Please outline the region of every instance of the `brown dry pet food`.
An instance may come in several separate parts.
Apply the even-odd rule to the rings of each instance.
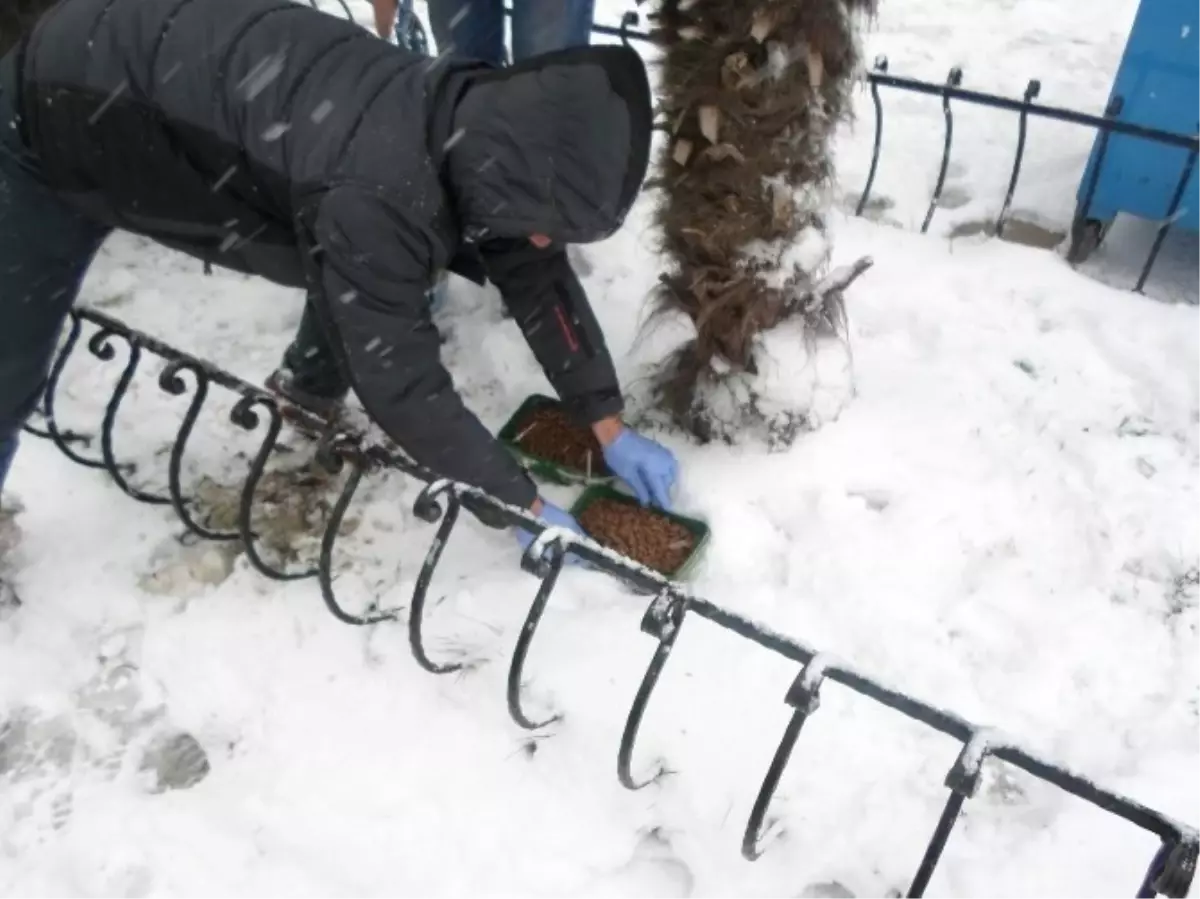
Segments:
[[[542,406],[527,413],[516,425],[514,441],[519,448],[532,455],[580,472],[607,477],[610,473],[604,462],[602,449],[595,436],[589,428],[579,426],[570,420],[562,409],[556,406]]]
[[[591,502],[579,516],[579,523],[591,537],[601,544],[664,574],[673,574],[687,559],[695,546],[695,536],[684,526],[651,509],[607,498]]]

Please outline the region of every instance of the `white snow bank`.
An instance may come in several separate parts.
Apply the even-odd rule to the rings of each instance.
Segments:
[[[267,892],[786,893],[834,879],[865,895],[905,885],[939,810],[955,745],[834,688],[806,730],[772,811],[787,841],[750,866],[737,853],[742,826],[788,712],[782,700],[794,668],[700,621],[688,623],[648,713],[634,766],[643,771],[661,754],[679,775],[632,795],[612,777],[618,733],[653,643],[636,629],[644,604],[596,574],[568,570],[553,598],[527,665],[530,710],[565,712],[565,720],[531,743],[507,721],[502,700],[506,661],[537,582],[519,571],[512,537],[465,524],[453,535],[430,595],[429,651],[485,661],[484,666],[443,681],[416,669],[397,625],[356,632],[327,617],[312,582],[280,587],[239,566],[228,581],[193,600],[144,595],[137,582],[174,526],[168,513],[130,503],[110,485],[29,439],[14,468],[13,487],[26,499],[24,560],[17,581],[27,607],[0,625],[0,709],[32,708],[78,735],[60,800],[1,779],[0,889],[6,892]],[[874,255],[877,265],[850,293],[858,395],[837,420],[783,454],[693,444],[664,434],[684,462],[679,506],[714,523],[713,548],[695,587],[703,595],[804,638],[924,697],[1028,739],[1031,745],[1186,820],[1196,821],[1196,595],[1182,580],[1197,564],[1197,310],[1166,306],[1089,282],[1046,253],[994,243],[941,243],[854,220],[838,225],[838,256]],[[939,868],[935,892],[1104,893],[1138,878],[1153,841],[1020,775],[991,771]],[[87,282],[89,302],[125,290],[114,314],[258,379],[270,370],[300,312],[298,296],[228,274],[203,278],[194,264],[116,237]],[[77,690],[97,676],[97,650],[113,632],[172,725],[194,732],[209,753],[214,772],[193,790],[150,796],[136,773],[134,747],[77,702]],[[341,546],[339,594],[350,607],[407,596],[433,530],[409,513],[417,486],[386,478],[370,481],[354,511],[362,524]],[[546,385],[489,293],[457,287],[444,317],[447,362],[473,408],[496,427],[526,392]],[[655,270],[645,245],[645,205],[623,233],[587,251],[590,291],[623,369]],[[155,473],[184,400],[161,397],[150,371],[131,396],[117,447]],[[245,463],[227,459],[245,438],[216,414],[204,416],[191,455],[196,467],[232,478]],[[104,394],[94,366],[69,368],[63,423],[97,422]],[[70,813],[52,830],[51,804]]]

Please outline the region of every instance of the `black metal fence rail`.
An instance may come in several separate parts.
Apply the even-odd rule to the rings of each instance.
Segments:
[[[994,224],[994,235],[1002,236],[1023,165],[1029,116],[1059,121],[1093,129],[1100,134],[1095,161],[1085,187],[1082,205],[1078,205],[1072,223],[1067,258],[1073,265],[1082,261],[1101,241],[1104,229],[1089,216],[1101,173],[1106,162],[1110,135],[1117,134],[1187,150],[1179,179],[1133,289],[1142,293],[1169,231],[1173,227],[1200,150],[1200,135],[1171,132],[1120,120],[1124,99],[1115,95],[1101,117],[1066,108],[1034,103],[1042,88],[1039,79],[1030,79],[1021,100],[962,87],[964,69],[953,66],[943,84],[890,74],[887,56],[879,56],[866,76],[875,112],[871,160],[867,177],[854,212],[861,217],[873,188],[882,148],[883,112],[880,87],[941,98],[944,123],[943,148],[935,184],[920,230],[926,234],[940,203],[952,152],[954,123],[951,100],[1017,113],[1017,131],[1012,170],[1001,209]],[[636,42],[662,46],[656,34],[641,29],[641,16],[635,9],[624,13],[617,27],[594,23],[591,30],[596,34],[619,39],[627,45]],[[353,18],[345,0],[335,0],[347,18]],[[308,0],[314,8],[320,8],[317,0]],[[505,7],[506,15],[512,17],[511,7]]]
[[[875,112],[872,154],[867,177],[855,209],[855,215],[862,215],[873,188],[882,147],[883,109],[880,88],[941,97],[944,122],[944,140],[935,186],[919,232],[926,233],[939,206],[952,151],[954,122],[952,100],[1018,114],[1013,166],[1003,202],[993,228],[997,237],[1002,235],[1022,168],[1027,141],[1028,117],[1053,120],[1091,128],[1100,134],[1095,161],[1085,186],[1083,202],[1077,208],[1072,225],[1067,259],[1073,263],[1081,262],[1100,240],[1099,228],[1089,217],[1096,188],[1106,161],[1110,136],[1117,134],[1186,150],[1178,181],[1133,289],[1142,292],[1182,203],[1185,188],[1195,168],[1200,142],[1198,134],[1180,134],[1120,120],[1124,99],[1114,96],[1102,116],[1034,102],[1042,89],[1039,79],[1030,80],[1021,99],[962,88],[963,68],[953,67],[942,84],[890,74],[887,56],[879,56],[866,76]],[[628,44],[632,41],[660,45],[654,33],[638,29],[640,14],[632,10],[624,14],[619,27],[594,26],[595,33],[616,37]]]
[[[1099,241],[1100,235],[1092,231],[1096,226],[1089,217],[1097,185],[1106,160],[1111,135],[1119,134],[1186,150],[1180,176],[1134,287],[1135,292],[1142,292],[1180,207],[1185,189],[1195,167],[1200,140],[1196,135],[1186,135],[1143,126],[1118,119],[1123,107],[1122,97],[1113,97],[1102,117],[1064,108],[1033,103],[1042,85],[1036,78],[1030,81],[1021,100],[961,88],[962,70],[954,67],[943,85],[889,75],[887,57],[880,57],[868,75],[876,116],[874,149],[868,178],[855,213],[860,215],[872,188],[880,148],[882,128],[882,107],[878,87],[885,87],[941,97],[945,122],[945,138],[938,179],[920,232],[926,233],[940,199],[952,147],[953,120],[950,101],[955,100],[1018,113],[1018,130],[1012,171],[1001,210],[995,224],[995,235],[1001,236],[1021,171],[1027,139],[1027,123],[1030,116],[1088,127],[1100,133],[1095,160],[1085,186],[1083,202],[1077,208],[1072,224],[1068,260],[1079,263],[1086,255],[1084,244]]]
[[[258,488],[285,423],[285,414],[271,393],[91,308],[73,310],[67,337],[52,366],[42,404],[42,427],[27,426],[27,430],[51,440],[76,463],[107,471],[119,488],[137,501],[171,506],[192,538],[241,541],[251,565],[267,577],[281,581],[317,578],[327,609],[343,624],[370,625],[399,620],[402,609],[371,607],[360,613],[343,608],[336,595],[332,564],[340,527],[364,476],[377,472],[397,472],[425,483],[413,506],[416,517],[438,526],[418,574],[408,608],[407,633],[414,660],[426,671],[444,675],[462,666],[431,659],[421,640],[427,593],[443,552],[466,508],[493,526],[524,526],[538,535],[521,558],[521,566],[539,582],[516,643],[508,671],[506,698],[511,717],[522,729],[539,729],[557,718],[533,719],[522,706],[523,667],[568,551],[651,598],[640,627],[657,645],[630,707],[617,752],[617,778],[628,789],[641,789],[664,773],[661,768],[642,777],[634,776],[634,750],[642,719],[687,618],[700,618],[795,663],[800,670],[783,699],[793,711],[751,810],[741,848],[746,859],[757,859],[767,811],[802,728],[818,707],[822,688],[832,682],[961,742],[962,749],[946,777],[947,800],[907,894],[923,895],[964,805],[978,787],[986,759],[1007,763],[1156,835],[1160,842],[1135,895],[1185,897],[1193,879],[1200,838],[1194,829],[1023,748],[1018,742],[883,683],[831,655],[689,592],[684,586],[572,532],[543,525],[527,511],[506,504],[474,487],[439,477],[391,447],[367,443],[361,434],[323,430],[320,422],[289,410],[288,417],[319,437],[316,457],[329,471],[344,473],[341,491],[326,524],[316,562],[298,569],[277,567],[260,552],[252,522]],[[190,436],[214,384],[238,395],[230,416],[233,423],[249,432],[266,425],[241,489],[237,529],[225,531],[211,527],[194,498],[184,494],[181,472]],[[175,397],[192,393],[172,444],[163,489],[151,490],[130,483],[131,467],[115,458],[113,437],[127,391],[148,353],[165,362],[156,379],[160,388]],[[115,361],[123,344],[125,361],[99,424],[99,454],[89,450],[95,439],[60,426],[56,398],[66,366],[76,352],[85,322],[94,330],[85,346],[101,362]]]
[[[636,562],[566,530],[545,526],[527,511],[506,504],[479,489],[437,476],[392,447],[366,443],[361,434],[323,431],[315,456],[330,472],[344,472],[343,487],[326,523],[316,563],[294,570],[274,566],[259,549],[252,522],[257,492],[286,420],[273,395],[212,364],[173,347],[95,309],[73,310],[67,337],[52,366],[42,404],[42,428],[27,424],[27,431],[50,440],[75,463],[107,471],[119,488],[136,501],[171,506],[191,538],[241,542],[250,564],[267,578],[283,581],[317,578],[327,610],[338,620],[349,625],[372,625],[399,620],[401,608],[349,611],[340,604],[335,592],[332,562],[340,527],[365,475],[395,471],[425,483],[413,506],[416,517],[438,526],[416,580],[408,608],[407,637],[415,662],[429,673],[443,674],[461,670],[462,664],[432,660],[421,639],[427,593],[441,556],[465,508],[493,526],[523,526],[538,535],[521,559],[521,567],[540,581],[509,663],[506,696],[509,714],[520,727],[534,731],[558,719],[533,720],[523,708],[521,689],[526,658],[568,552],[652,598],[642,618],[641,630],[658,642],[628,712],[617,753],[617,776],[623,786],[636,791],[656,781],[665,771],[661,768],[640,779],[633,774],[633,755],[642,720],[686,618],[699,617],[801,666],[784,700],[793,710],[748,817],[741,852],[749,861],[759,857],[766,813],[803,727],[818,707],[822,687],[830,681],[959,741],[963,748],[946,776],[947,800],[907,893],[923,896],[964,806],[978,789],[985,760],[1003,761],[1157,836],[1160,842],[1134,895],[1184,897],[1191,887],[1200,846],[1197,830],[1025,749],[1018,742],[887,685],[830,655],[698,596]],[[236,530],[218,530],[203,520],[194,498],[184,495],[182,469],[188,441],[214,384],[238,394],[230,421],[249,432],[267,424],[242,486]],[[944,86],[888,75],[882,58],[868,77],[877,114],[871,168],[856,210],[861,213],[872,187],[882,141],[881,86],[942,96],[946,130],[938,180],[922,230],[927,229],[940,197],[952,143],[952,98],[1019,112],[1019,132],[1013,172],[996,230],[1000,232],[1021,169],[1028,115],[1039,115],[1153,140],[1189,149],[1189,166],[1194,166],[1197,140],[1118,122],[1112,107],[1103,119],[1034,104],[1038,82],[1030,82],[1023,102],[961,89],[961,70],[953,70]],[[168,458],[165,493],[146,490],[129,483],[131,468],[115,459],[113,435],[126,394],[147,352],[166,362],[157,378],[162,391],[183,397],[192,381],[192,396],[182,418]],[[55,402],[63,373],[79,342],[85,321],[94,328],[87,350],[104,363],[118,358],[117,344],[125,344],[125,362],[100,422],[99,454],[84,455],[95,437],[60,427]],[[636,30],[638,13],[629,11],[618,28],[596,25],[595,32],[628,40],[652,41],[652,34]],[[1179,203],[1188,168],[1138,284],[1141,289]],[[290,409],[288,416],[307,431],[321,431],[322,423]],[[349,18],[346,0],[335,0]]]
[[[1023,165],[1030,116],[1092,128],[1100,134],[1095,162],[1089,175],[1082,204],[1078,205],[1072,223],[1067,258],[1073,264],[1081,263],[1103,238],[1103,228],[1089,217],[1100,176],[1106,161],[1111,135],[1118,134],[1186,150],[1177,185],[1159,223],[1156,234],[1133,289],[1142,293],[1168,234],[1176,221],[1186,187],[1196,166],[1200,143],[1199,134],[1183,134],[1140,125],[1119,119],[1124,104],[1121,96],[1112,97],[1102,117],[1066,108],[1034,103],[1041,90],[1040,79],[1029,80],[1022,100],[961,87],[964,75],[962,67],[953,67],[942,84],[890,74],[887,56],[879,56],[866,76],[875,112],[871,160],[866,181],[855,208],[855,215],[862,216],[873,187],[882,148],[883,110],[880,87],[941,98],[944,123],[943,149],[930,202],[919,231],[926,234],[940,203],[953,147],[953,115],[951,100],[1017,113],[1017,132],[1012,171],[1001,208],[994,225],[994,235],[1002,236]],[[635,9],[624,13],[617,27],[594,23],[591,30],[596,34],[619,39],[628,46],[634,41],[661,47],[661,42],[652,31],[640,30],[641,17]],[[347,18],[353,18],[345,0],[335,0]],[[317,0],[308,0],[314,8],[320,8]],[[511,17],[510,6],[504,12]]]

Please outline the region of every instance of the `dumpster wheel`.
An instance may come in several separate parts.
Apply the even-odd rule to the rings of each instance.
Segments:
[[[1107,235],[1112,225],[1112,220],[1106,221],[1095,219],[1077,219],[1071,226],[1070,242],[1067,254],[1067,261],[1074,266],[1081,263],[1090,257],[1099,247]]]

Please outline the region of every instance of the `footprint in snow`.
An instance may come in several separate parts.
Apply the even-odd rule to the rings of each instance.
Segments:
[[[798,894],[798,899],[852,899],[856,894],[838,881],[810,883]]]
[[[598,876],[575,894],[582,896],[606,896],[689,897],[693,894],[695,878],[687,864],[676,855],[670,843],[657,827],[641,836],[628,862],[617,868]]]

